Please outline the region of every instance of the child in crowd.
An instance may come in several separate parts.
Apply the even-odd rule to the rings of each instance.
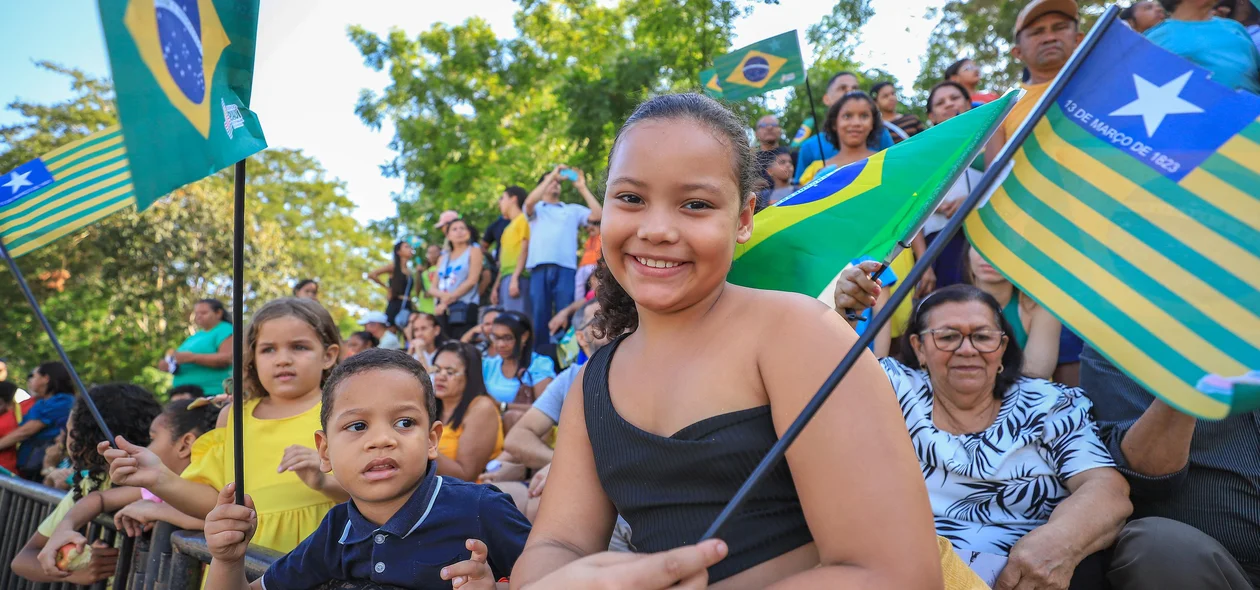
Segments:
[[[250,584],[244,574],[243,555],[257,527],[253,498],[246,494],[246,506],[233,505],[233,486],[226,486],[218,498],[218,506],[207,516],[205,532],[212,559],[205,587],[219,589],[248,588],[256,589],[313,588],[332,580],[365,580],[405,588],[440,588],[445,580],[462,589],[493,588],[495,579],[509,575],[529,533],[529,525],[508,496],[494,488],[437,475],[436,461],[443,425],[436,420],[437,404],[432,384],[423,366],[403,352],[377,349],[363,352],[340,365],[324,386],[320,421],[323,429],[315,433],[321,471],[330,472],[349,494],[351,500],[333,507],[316,531],[295,549],[271,565],[262,578]]]
[[[95,450],[96,442],[105,440],[105,436],[82,399],[75,399],[67,426],[67,446],[74,469],[72,489],[44,521],[11,563],[12,571],[33,582],[66,582],[85,585],[109,578],[114,574],[118,551],[99,541],[93,544],[90,560],[85,567],[72,572],[57,570],[51,574],[42,567],[38,556],[47,547],[56,552],[60,547],[49,543],[63,519],[72,511],[76,502],[95,491],[109,489],[108,465]],[[150,444],[150,425],[161,411],[161,407],[150,392],[138,386],[127,384],[109,384],[92,388],[88,393],[109,429],[116,435],[145,444]]]
[[[329,509],[347,496],[338,483],[320,471],[319,455],[309,446],[314,432],[319,429],[320,387],[336,363],[340,347],[339,330],[327,311],[319,304],[306,299],[284,298],[269,302],[257,311],[246,335],[244,363],[244,405],[245,474],[257,501],[259,527],[256,540],[259,545],[281,552],[290,551],[315,530]],[[175,508],[194,517],[204,518],[216,504],[216,498],[233,476],[233,429],[238,426],[228,410],[226,426],[212,431],[196,440],[193,460],[181,475],[168,468],[156,454],[119,436],[118,448],[103,452],[110,463],[110,476],[115,484],[144,487]]]
[[[187,384],[171,388],[167,393],[167,401],[171,402],[183,399],[191,401],[205,397],[204,389],[200,386],[195,384]]]
[[[445,340],[439,319],[431,313],[418,312],[412,315],[409,326],[411,333],[408,337],[407,351],[414,358],[424,364],[425,367],[431,367],[438,347]]]
[[[78,531],[102,513],[117,511],[114,518],[117,529],[132,537],[140,536],[152,521],[164,521],[186,530],[201,530],[203,521],[178,511],[143,488],[122,486],[98,489],[78,500],[55,528],[44,548],[39,552],[38,559],[43,571],[50,576],[59,577],[66,573],[57,566],[58,550],[67,545],[74,545],[81,549],[87,541]],[[166,467],[177,473],[182,472],[191,462],[194,443],[201,435],[213,429],[218,410],[208,404],[189,409],[192,400],[181,399],[168,403],[150,425],[148,449],[157,455]],[[106,441],[97,443],[98,451],[103,452],[109,446]]]

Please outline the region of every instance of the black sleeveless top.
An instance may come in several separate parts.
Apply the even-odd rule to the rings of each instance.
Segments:
[[[714,416],[688,426],[667,438],[640,429],[619,416],[610,399],[608,381],[610,362],[621,338],[598,351],[586,364],[583,386],[584,412],[598,476],[605,493],[630,526],[634,552],[658,552],[697,542],[777,439],[768,405]],[[730,548],[727,558],[708,569],[711,584],[812,542],[788,466],[781,460],[717,534]]]

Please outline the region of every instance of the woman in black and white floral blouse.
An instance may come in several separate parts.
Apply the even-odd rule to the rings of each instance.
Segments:
[[[1089,401],[1079,389],[1021,375],[1022,355],[994,297],[970,285],[954,285],[930,294],[916,309],[905,332],[900,358],[885,358],[881,362],[895,389],[927,484],[938,534],[950,540],[957,550],[1009,557],[996,581],[999,588],[1088,588],[1103,582],[1104,563],[1078,567],[1086,557],[1110,546],[1132,510],[1127,485],[1098,436]],[[872,268],[850,267],[837,282],[836,309],[870,307],[880,287],[868,278],[876,263],[864,263]]]

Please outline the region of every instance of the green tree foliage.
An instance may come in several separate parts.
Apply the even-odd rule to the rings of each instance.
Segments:
[[[232,178],[229,170],[174,192],[141,214],[126,210],[21,258],[18,263],[77,369],[88,382],[133,381],[157,388],[168,378],[151,367],[166,349],[175,347],[190,334],[192,302],[209,296],[231,303]],[[268,299],[289,294],[296,278],[313,277],[321,281],[321,302],[346,323],[346,306],[381,306],[385,297],[362,277],[368,268],[382,263],[389,246],[386,240],[364,230],[350,215],[353,207],[338,181],[327,179],[317,162],[298,151],[273,149],[251,158],[248,165],[247,266],[246,312]],[[117,122],[109,82],[49,63],[42,66],[70,77],[73,98],[47,106],[17,101],[8,106],[23,116],[23,122],[0,129],[0,170],[7,170],[59,146]],[[8,357],[14,374],[56,357],[54,351],[7,269],[0,271],[0,356]]]
[[[1014,24],[1019,11],[1028,3],[1023,0],[950,0],[937,12],[930,13],[928,18],[934,18],[939,14],[940,20],[930,37],[927,52],[923,59],[923,68],[915,83],[921,102],[925,99],[927,90],[942,79],[946,67],[958,59],[968,57],[981,67],[982,87],[1003,91],[1019,84],[1022,65],[1011,57]],[[1082,19],[1082,32],[1086,31],[1103,11],[1108,3],[1101,0],[1078,0]]]
[[[391,146],[399,155],[385,168],[388,175],[406,179],[407,193],[396,196],[400,220],[390,230],[414,232],[431,240],[440,237],[432,226],[441,211],[454,208],[482,228],[497,216],[495,201],[505,186],[513,183],[531,189],[541,174],[562,163],[585,169],[593,192],[601,193],[602,171],[617,127],[641,100],[654,93],[696,89],[699,72],[730,47],[733,22],[759,2],[752,0],[622,0],[616,4],[594,0],[521,0],[514,21],[519,35],[509,40],[497,38],[485,20],[474,18],[456,25],[438,24],[413,36],[397,29],[380,36],[357,26],[347,32],[370,68],[390,73],[391,83],[380,93],[363,90],[355,112],[371,127],[391,121],[397,130]],[[762,102],[750,101],[734,106],[751,121],[767,111]],[[578,200],[576,192],[565,186],[563,199]]]

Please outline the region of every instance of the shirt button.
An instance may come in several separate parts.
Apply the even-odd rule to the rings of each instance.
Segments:
[[[374,569],[376,573],[383,573],[385,569],[385,564],[382,562],[378,562],[377,564],[376,562]]]
[[[385,540],[385,536],[382,534],[377,534],[375,537],[375,543],[378,544],[383,544]]]

